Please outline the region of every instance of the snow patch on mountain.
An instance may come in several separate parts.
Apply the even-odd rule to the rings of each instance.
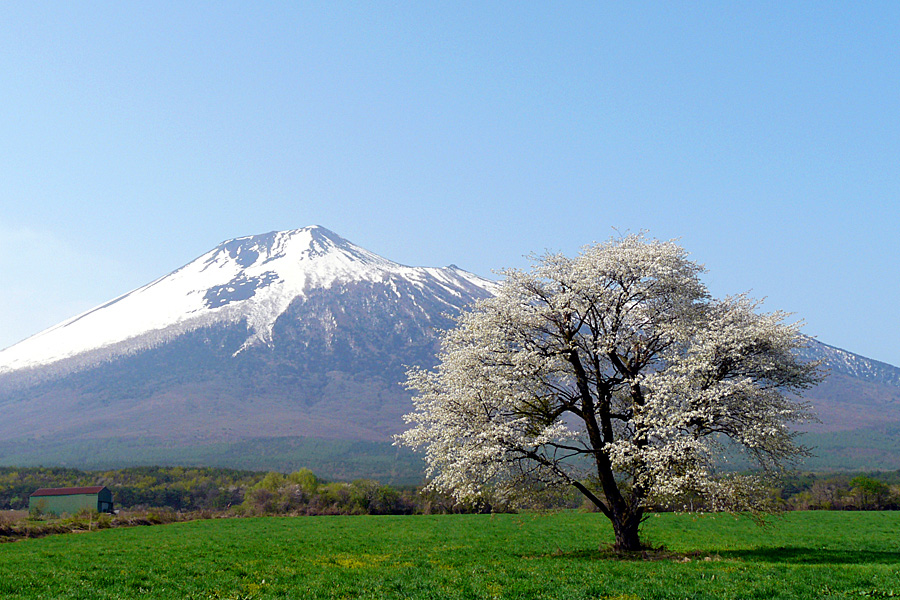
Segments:
[[[900,368],[886,363],[864,357],[824,343],[808,337],[808,345],[804,353],[807,358],[815,360],[823,360],[825,368],[832,372],[848,375],[858,379],[870,382],[900,387]]]
[[[86,355],[107,358],[157,344],[200,327],[245,320],[250,332],[244,346],[270,342],[275,321],[295,300],[305,298],[308,291],[359,282],[383,284],[399,295],[404,282],[421,291],[443,291],[457,297],[492,294],[496,283],[452,266],[444,268],[409,267],[393,262],[355,245],[323,227],[313,227],[239,238],[227,241],[181,268],[144,286],[50,328],[0,352],[0,374],[49,364]]]

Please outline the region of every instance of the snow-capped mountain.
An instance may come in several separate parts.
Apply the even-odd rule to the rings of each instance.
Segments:
[[[291,304],[308,299],[311,293],[365,283],[382,286],[399,297],[405,291],[427,295],[452,314],[474,299],[488,295],[494,283],[452,266],[444,268],[407,267],[386,259],[353,244],[321,226],[239,238],[227,241],[181,268],[146,285],[48,329],[0,352],[0,374],[56,364],[55,374],[89,367],[119,356],[152,348],[196,329],[218,325],[244,323],[249,331],[238,352],[255,345],[271,345],[274,326]]]
[[[97,440],[140,440],[139,449],[291,436],[354,440],[387,440],[403,427],[401,416],[411,408],[410,394],[402,385],[408,365],[433,366],[439,330],[453,326],[453,316],[477,299],[488,297],[496,284],[453,266],[442,268],[407,267],[380,257],[320,226],[228,240],[176,271],[40,333],[0,352],[0,445],[10,450]]]
[[[166,461],[182,464],[241,464],[255,468],[294,468],[313,465],[308,450],[332,443],[381,444],[382,463],[393,469],[397,459],[390,437],[404,428],[402,416],[411,409],[410,392],[402,387],[407,366],[433,366],[438,346],[438,330],[453,327],[453,317],[466,306],[493,293],[496,284],[455,267],[431,268],[404,266],[374,254],[319,226],[228,240],[174,272],[0,351],[0,464],[118,465]],[[810,339],[806,353],[809,359],[823,359],[831,373],[824,383],[805,394],[823,420],[822,432],[900,425],[900,369]],[[277,455],[286,446],[307,448],[295,463],[233,462],[248,456]],[[216,459],[226,446],[234,453],[227,459]]]

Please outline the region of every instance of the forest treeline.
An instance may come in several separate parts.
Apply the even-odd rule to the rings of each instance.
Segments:
[[[367,478],[344,483],[321,480],[307,468],[288,474],[202,467],[139,467],[102,471],[88,471],[57,467],[0,467],[0,509],[27,509],[29,495],[40,487],[72,487],[104,485],[112,491],[116,508],[133,509],[166,508],[176,511],[228,511],[246,515],[285,514],[408,514],[504,510],[499,506],[460,504],[446,496],[411,487],[392,487]],[[783,478],[781,488],[771,490],[787,510],[895,510],[900,508],[900,471],[871,473],[794,474]],[[582,499],[574,493],[554,497],[550,505],[543,499],[538,507],[579,507]]]
[[[0,510],[27,510],[29,495],[41,487],[75,487],[105,485],[112,493],[116,509],[166,508],[176,511],[225,511],[249,515],[276,514],[400,514],[454,512],[483,512],[501,508],[482,504],[460,504],[443,495],[424,491],[415,487],[396,488],[368,479],[360,479],[349,482],[331,482],[320,479],[308,468],[288,474],[201,467],[165,467],[150,466],[101,471],[88,471],[57,467],[0,467]]]
[[[900,510],[900,471],[884,471],[886,472],[842,474],[797,474],[788,476],[783,479],[779,494],[789,510]]]

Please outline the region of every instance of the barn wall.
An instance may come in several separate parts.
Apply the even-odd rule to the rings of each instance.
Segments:
[[[73,515],[79,511],[85,509],[96,511],[98,508],[98,494],[79,494],[77,495],[51,496],[43,496],[31,497],[29,501],[29,510],[39,509],[46,514],[53,514],[58,516],[62,516],[66,514]]]

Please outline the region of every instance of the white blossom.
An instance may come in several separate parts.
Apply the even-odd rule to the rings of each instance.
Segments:
[[[466,499],[489,493],[511,501],[535,487],[575,486],[613,521],[619,548],[638,546],[638,527],[648,506],[658,503],[673,504],[690,495],[704,496],[712,507],[723,510],[760,509],[761,477],[721,477],[718,460],[729,448],[740,447],[766,472],[804,453],[789,426],[813,417],[796,395],[820,379],[816,364],[802,363],[794,352],[802,343],[797,324],[786,324],[786,313],[761,313],[759,303],[744,296],[713,300],[699,278],[704,270],[678,244],[631,235],[585,248],[575,259],[553,253],[536,259],[532,271],[507,270],[495,297],[481,301],[458,319],[458,327],[445,333],[436,370],[410,370],[408,385],[415,390],[414,411],[404,417],[411,427],[397,438],[398,443],[424,449],[430,486]]]

